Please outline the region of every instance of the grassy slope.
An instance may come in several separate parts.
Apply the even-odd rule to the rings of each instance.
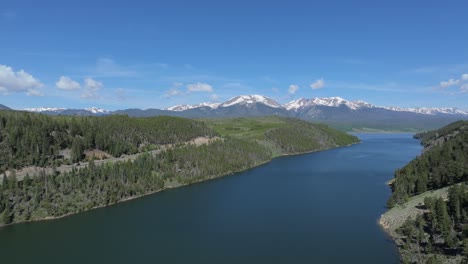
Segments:
[[[233,137],[243,140],[250,140],[265,146],[272,151],[273,157],[307,152],[310,151],[316,151],[358,142],[357,138],[331,128],[322,124],[314,124],[300,120],[275,116],[270,116],[266,117],[237,118],[231,119],[204,119],[205,124],[223,137]],[[292,146],[286,149],[285,145]]]
[[[402,247],[405,244],[403,235],[398,234],[396,230],[402,226],[408,218],[415,220],[417,215],[422,215],[425,211],[422,206],[426,197],[439,198],[441,197],[445,200],[448,196],[448,191],[451,186],[439,189],[433,190],[411,197],[407,202],[402,205],[397,205],[386,212],[380,217],[379,223],[388,233],[399,247],[400,254],[404,259],[408,259],[419,262],[424,256],[425,260],[434,254],[422,255],[413,247]],[[441,254],[436,254],[436,256],[441,263],[462,263],[462,256],[449,256]]]
[[[276,128],[284,127],[286,124],[286,119],[274,116],[270,116],[268,117],[257,117],[245,118],[223,119],[203,119],[207,126],[211,128],[215,131],[222,136],[230,136],[235,137],[241,139],[248,139],[265,140],[265,134],[268,130]]]
[[[441,189],[430,191],[420,194],[410,198],[409,201],[402,205],[398,205],[392,208],[386,212],[381,216],[380,223],[393,237],[399,237],[395,230],[401,227],[408,217],[415,218],[419,214],[423,214],[424,210],[417,207],[424,204],[424,198],[429,197],[440,198],[438,197],[447,198],[449,186]]]

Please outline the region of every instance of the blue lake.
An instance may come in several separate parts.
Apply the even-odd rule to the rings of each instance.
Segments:
[[[399,263],[397,248],[376,222],[385,210],[385,203],[391,192],[385,182],[392,178],[395,170],[404,165],[420,153],[421,145],[409,134],[359,134],[362,144],[315,153],[278,158],[267,164],[245,172],[202,183],[166,191],[106,208],[91,211],[57,220],[22,224],[0,228],[0,258],[3,263],[223,263]]]

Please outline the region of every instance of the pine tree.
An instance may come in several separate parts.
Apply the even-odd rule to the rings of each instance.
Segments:
[[[465,257],[465,259],[467,259],[468,261],[468,238],[464,238],[466,239],[463,239],[463,245],[462,252]]]
[[[9,201],[7,201],[3,213],[2,217],[2,221],[4,224],[8,224],[12,223],[13,219],[12,218],[12,214]]]
[[[74,163],[78,162],[82,159],[83,153],[82,143],[80,139],[76,137],[73,140],[71,151],[71,159]]]
[[[436,202],[435,207],[437,223],[437,229],[443,236],[446,241],[450,238],[451,222],[450,218],[448,214],[446,205],[445,201],[441,198],[438,198]]]

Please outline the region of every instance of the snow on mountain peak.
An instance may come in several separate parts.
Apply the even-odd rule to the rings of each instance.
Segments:
[[[24,111],[33,112],[38,112],[36,113],[45,112],[57,112],[61,111],[66,110],[65,108],[61,108],[45,107],[40,107],[36,108],[27,108],[23,109]]]
[[[457,108],[424,108],[426,107],[418,108],[411,108],[391,107],[382,107],[382,108],[393,111],[404,112],[410,112],[429,115],[443,114],[462,115],[468,115],[468,112],[461,110]]]
[[[352,110],[356,110],[362,108],[373,108],[373,105],[363,101],[349,101],[344,99],[340,97],[331,97],[327,98],[315,98],[309,99],[301,98],[290,102],[284,105],[283,107],[288,110],[298,111],[299,109],[307,107],[319,106],[338,107],[342,105],[347,107]]]
[[[213,103],[203,102],[203,103],[192,105],[188,105],[186,104],[173,106],[165,109],[165,110],[174,111],[183,111],[196,108],[206,107],[210,108],[215,109],[219,107],[220,103]]]
[[[240,105],[259,103],[275,108],[281,108],[282,106],[272,99],[265,96],[259,95],[254,95],[256,94],[252,95],[243,95],[234,97],[219,106],[222,107],[227,107],[239,104]]]
[[[91,107],[89,108],[85,108],[84,110],[88,111],[94,114],[105,114],[109,113],[109,110],[102,109],[102,108],[95,107]]]
[[[63,108],[45,107],[41,107],[37,108],[25,108],[24,111],[41,113],[44,112],[52,112],[59,113],[70,109]],[[87,108],[83,109],[85,110],[92,113],[93,114],[107,114],[111,111],[100,108],[94,107],[89,107],[91,108]]]

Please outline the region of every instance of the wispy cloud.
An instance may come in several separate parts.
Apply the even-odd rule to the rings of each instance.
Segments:
[[[349,82],[333,81],[329,81],[328,84],[333,87],[336,88],[352,90],[360,90],[381,92],[404,93],[424,93],[433,92],[433,87],[416,86],[396,83],[395,82],[377,83],[357,83]]]
[[[183,83],[179,83],[177,82],[173,84],[171,88],[167,91],[166,92],[163,96],[165,98],[169,98],[175,96],[181,95],[184,94],[183,91],[179,90],[181,89],[179,88],[183,86]]]
[[[407,73],[424,74],[428,74],[436,72],[440,70],[440,67],[432,66],[427,66],[425,67],[421,67],[408,70],[404,71]]]
[[[369,61],[368,60],[352,58],[331,58],[333,59],[328,59],[323,61],[340,64],[357,65],[367,65],[373,63]]]
[[[131,66],[120,65],[113,60],[109,58],[98,58],[96,64],[92,67],[87,69],[88,75],[96,78],[101,77],[137,77],[141,75]]]
[[[123,101],[127,99],[127,91],[125,89],[121,88],[118,88],[114,90],[114,93],[117,99]]]
[[[97,81],[91,78],[86,78],[85,81],[84,87],[85,89],[83,93],[81,94],[81,98],[86,99],[99,99],[100,97],[98,93],[100,89],[104,86],[102,82]]]
[[[213,91],[213,87],[210,85],[206,83],[205,83],[197,82],[199,83],[188,84],[186,87],[189,92],[211,92]]]
[[[452,78],[446,81],[444,81],[440,82],[439,87],[442,90],[446,90],[450,93],[448,94],[454,95],[458,93],[467,93],[468,91],[468,75],[467,73],[460,75],[460,79],[454,79]],[[449,90],[450,87],[458,87],[459,92],[454,92],[453,90]]]
[[[463,84],[460,88],[461,93],[468,93],[468,83],[464,83],[466,84]]]
[[[288,93],[292,95],[296,93],[299,88],[299,86],[294,84],[291,84],[290,86],[289,84]]]
[[[410,74],[441,74],[439,75],[455,74],[461,72],[468,71],[468,64],[452,64],[450,65],[435,65],[423,66],[406,70],[403,71],[403,73]]]
[[[278,80],[270,76],[263,76],[259,79],[262,81],[272,84],[277,84],[278,82]]]
[[[460,80],[452,79],[447,80],[449,81],[444,81],[440,82],[440,87],[444,89],[445,89],[452,86],[458,85],[460,82]]]
[[[44,96],[45,94],[41,91],[37,89],[28,89],[26,93],[27,96]]]
[[[314,83],[310,84],[310,87],[315,90],[316,89],[320,89],[324,87],[325,87],[325,82],[323,78],[316,80]]]
[[[77,82],[66,76],[61,76],[57,82],[56,83],[56,87],[61,90],[71,91],[73,90],[77,90],[81,88],[81,85]]]
[[[219,100],[219,96],[216,94],[212,94],[211,96],[210,94],[210,99],[213,101],[218,101]]]
[[[7,95],[13,92],[20,93],[24,92],[29,96],[41,96],[44,94],[38,90],[44,86],[40,81],[28,73],[23,70],[15,71],[11,67],[4,65],[0,65],[0,91],[3,95]]]

